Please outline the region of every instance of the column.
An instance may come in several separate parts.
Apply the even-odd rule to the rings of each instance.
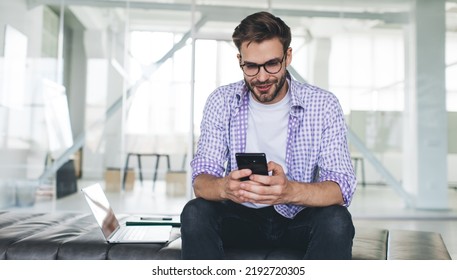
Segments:
[[[448,209],[447,160],[447,123],[445,77],[445,0],[432,1],[424,0],[416,0],[412,2],[409,27],[407,27],[406,54],[406,80],[403,145],[404,149],[403,166],[403,182],[405,190],[412,195],[415,201],[415,208],[424,209]]]

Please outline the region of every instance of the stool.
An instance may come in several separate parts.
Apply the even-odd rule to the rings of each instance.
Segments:
[[[128,169],[130,156],[136,156],[138,161],[139,176],[141,184],[143,185],[142,167],[141,162],[141,157],[154,157],[156,158],[156,162],[154,171],[153,176],[153,191],[155,191],[155,183],[157,179],[158,167],[160,160],[161,157],[165,157],[167,161],[167,170],[170,170],[170,158],[168,154],[149,153],[145,154],[141,153],[128,153],[127,156],[124,169],[123,180],[122,188],[125,189],[126,175],[126,173]]]
[[[359,161],[360,162],[361,170],[361,175],[362,179],[360,183],[361,183],[362,187],[365,187],[366,185],[365,179],[365,175],[364,158],[362,157],[351,157],[352,160],[354,165],[354,169],[356,177],[357,177],[358,165]]]

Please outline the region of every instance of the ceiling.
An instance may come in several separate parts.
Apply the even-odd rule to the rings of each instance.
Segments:
[[[310,32],[315,36],[327,36],[344,31],[365,31],[373,28],[390,30],[395,29],[401,29],[402,25],[408,22],[409,10],[412,0],[260,0],[241,1],[237,0],[136,0],[129,1],[120,0],[64,0],[65,5],[87,29],[122,28],[128,20],[130,29],[181,32],[189,32],[192,21],[201,23],[201,28],[196,34],[200,37],[207,37],[225,39],[229,39],[235,25],[247,15],[260,10],[269,10],[281,17],[291,26],[295,35],[305,35]],[[447,31],[457,33],[457,0],[446,1],[446,25]],[[28,6],[32,7],[45,4],[58,7],[63,0],[27,0]],[[195,11],[194,18],[191,11]]]

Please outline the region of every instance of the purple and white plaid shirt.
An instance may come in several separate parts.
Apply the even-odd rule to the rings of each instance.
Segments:
[[[288,131],[286,155],[287,176],[290,181],[306,182],[335,181],[340,187],[342,192],[345,205],[349,206],[356,187],[356,180],[348,148],[346,135],[347,129],[341,107],[336,97],[332,93],[311,85],[297,82],[288,75],[289,89],[287,94],[291,94],[291,104]],[[245,152],[248,120],[248,105],[250,94],[243,80],[229,85],[219,87],[209,96],[205,106],[201,127],[201,133],[196,153],[191,163],[192,171],[192,182],[199,174],[208,174],[221,177],[233,170],[237,169],[235,153],[240,152]],[[274,206],[277,212],[288,218],[292,218],[305,207],[300,205],[280,204]]]

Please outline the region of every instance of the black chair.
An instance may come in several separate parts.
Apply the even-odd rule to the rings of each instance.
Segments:
[[[170,168],[170,159],[169,154],[149,153],[128,153],[127,155],[125,164],[124,169],[123,178],[122,189],[125,190],[125,186],[127,174],[127,172],[129,165],[129,161],[131,156],[136,156],[137,158],[138,164],[139,176],[141,184],[143,184],[142,166],[141,161],[141,157],[152,157],[156,159],[155,161],[155,165],[153,173],[153,191],[155,191],[155,183],[157,179],[158,169],[161,157],[165,157],[167,162],[167,169],[169,172]]]

